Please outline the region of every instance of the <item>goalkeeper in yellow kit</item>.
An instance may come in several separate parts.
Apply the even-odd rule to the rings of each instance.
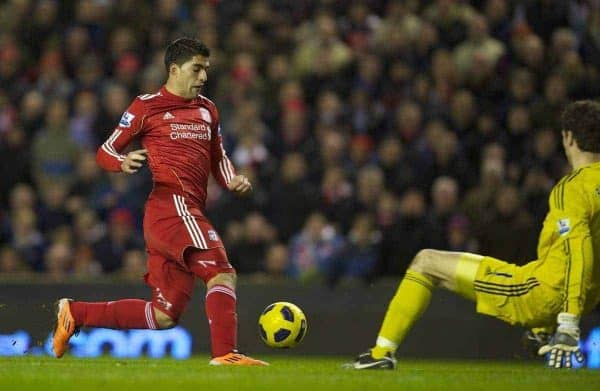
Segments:
[[[394,369],[396,364],[394,353],[408,331],[428,306],[434,287],[443,287],[476,302],[477,312],[497,317],[513,325],[520,325],[540,330],[549,330],[552,335],[539,350],[538,354],[545,355],[549,366],[557,368],[572,366],[572,356],[582,363],[583,355],[579,348],[579,319],[594,308],[600,300],[600,103],[594,101],[581,101],[569,104],[562,114],[562,140],[567,158],[574,171],[558,182],[549,195],[549,210],[540,235],[537,254],[538,259],[520,267],[494,258],[469,253],[423,250],[416,255],[389,306],[374,347],[357,357],[351,365],[356,369]]]

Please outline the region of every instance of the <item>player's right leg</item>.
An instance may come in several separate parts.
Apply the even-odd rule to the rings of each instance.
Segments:
[[[185,253],[186,263],[192,272],[206,283],[207,290],[205,302],[205,308],[210,330],[212,358],[209,365],[241,365],[262,366],[269,365],[266,362],[252,358],[237,351],[237,316],[236,275],[235,270],[229,263],[224,248],[220,247],[204,250],[193,247],[187,249]]]
[[[433,288],[439,286],[457,293],[471,300],[475,300],[474,281],[483,256],[468,253],[431,250],[422,250],[414,258],[404,278],[401,282],[395,295],[390,303],[376,341],[376,345],[368,351],[358,356],[352,366],[356,369],[395,369],[396,361],[394,357],[395,352],[407,333],[429,305]]]

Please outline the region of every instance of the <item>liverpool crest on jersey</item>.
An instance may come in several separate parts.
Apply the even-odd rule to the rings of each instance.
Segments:
[[[199,109],[200,113],[201,119],[206,122],[210,124],[212,123],[212,119],[210,113],[206,108],[202,107]]]
[[[218,237],[217,233],[213,230],[208,230],[208,235],[210,240],[213,241],[218,241]]]

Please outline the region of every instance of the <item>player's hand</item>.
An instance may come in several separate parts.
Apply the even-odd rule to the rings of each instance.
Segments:
[[[581,363],[584,361],[584,357],[579,347],[579,340],[580,332],[578,324],[580,322],[576,316],[568,313],[560,313],[558,316],[558,327],[556,332],[553,337],[549,340],[547,344],[541,347],[538,352],[539,355],[546,355],[547,365],[553,368],[572,368],[572,356],[574,355],[576,360]]]
[[[240,194],[244,194],[252,190],[252,186],[250,182],[246,176],[242,175],[236,175],[227,185],[229,190],[236,193]]]
[[[147,160],[146,154],[147,156],[147,150],[145,149],[138,150],[132,151],[128,153],[125,159],[121,164],[121,170],[126,173],[131,174],[136,173],[143,165],[143,161]]]

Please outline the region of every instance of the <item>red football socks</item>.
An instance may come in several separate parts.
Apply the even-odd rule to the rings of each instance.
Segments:
[[[117,301],[92,303],[74,301],[70,303],[70,309],[77,326],[100,327],[118,329],[157,329],[157,324],[151,302],[135,299],[127,299]],[[215,285],[206,292],[205,308],[210,328],[212,353],[213,357],[223,356],[235,350],[237,346],[237,328],[236,295],[232,289],[224,285]]]
[[[125,299],[117,301],[89,303],[90,302],[70,302],[70,309],[77,326],[100,327],[116,329],[156,329],[157,325],[152,304],[146,301],[137,299]]]
[[[233,351],[237,346],[237,325],[236,302],[236,293],[230,288],[223,285],[215,285],[208,290],[206,295],[205,308],[210,328],[211,338],[212,356],[217,357],[225,355]]]

